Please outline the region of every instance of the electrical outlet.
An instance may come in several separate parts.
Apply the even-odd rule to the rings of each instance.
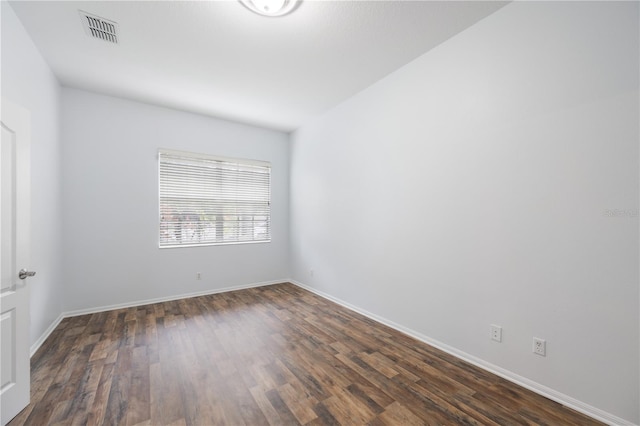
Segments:
[[[502,327],[497,325],[492,324],[490,330],[490,336],[492,340],[499,342],[501,342],[502,338]]]
[[[314,275],[314,269],[310,269],[310,276],[313,277]]]
[[[533,352],[538,355],[542,356],[546,356],[546,341],[543,339],[538,338],[534,337],[533,340]]]
[[[202,273],[198,272],[196,274],[196,280],[201,280],[201,274]]]

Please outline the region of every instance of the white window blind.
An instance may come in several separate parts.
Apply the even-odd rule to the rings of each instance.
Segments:
[[[270,242],[270,183],[271,165],[267,162],[217,157],[201,154],[164,150],[159,150],[159,200],[160,214],[159,247],[170,247],[260,242]]]

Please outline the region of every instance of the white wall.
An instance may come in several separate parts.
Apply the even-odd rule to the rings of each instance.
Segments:
[[[637,213],[639,184],[638,83],[638,3],[554,2],[516,2],[509,5],[293,133],[291,153],[291,246],[293,279],[478,358],[594,407],[628,420],[639,422],[639,230]],[[547,357],[532,355],[532,336],[547,339]],[[503,343],[488,339],[491,323],[504,327]],[[606,210],[632,210],[617,217],[607,217]]]
[[[65,310],[70,311],[186,294],[288,278],[288,134],[277,132],[72,89],[64,88],[62,94],[64,241]],[[268,243],[169,249],[158,249],[158,177],[157,152],[160,147],[217,155],[270,161],[272,165],[272,242]],[[201,272],[202,280],[196,281],[196,272]]]
[[[31,261],[29,268],[37,271],[37,275],[29,281],[31,297],[31,311],[30,342],[35,343],[62,312],[61,240],[60,161],[59,113],[60,95],[60,86],[13,11],[6,1],[1,1],[2,42],[1,65],[2,75],[1,88],[2,96],[29,110],[31,115]]]

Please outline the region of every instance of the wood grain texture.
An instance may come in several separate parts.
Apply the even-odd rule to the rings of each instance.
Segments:
[[[64,319],[32,358],[32,402],[9,425],[300,425],[595,425],[600,423],[405,335],[288,283],[111,311]]]

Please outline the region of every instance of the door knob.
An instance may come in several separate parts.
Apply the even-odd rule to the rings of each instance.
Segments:
[[[34,271],[28,271],[24,269],[21,269],[18,275],[19,279],[23,280],[27,278],[27,277],[31,277],[35,275],[37,273]]]

